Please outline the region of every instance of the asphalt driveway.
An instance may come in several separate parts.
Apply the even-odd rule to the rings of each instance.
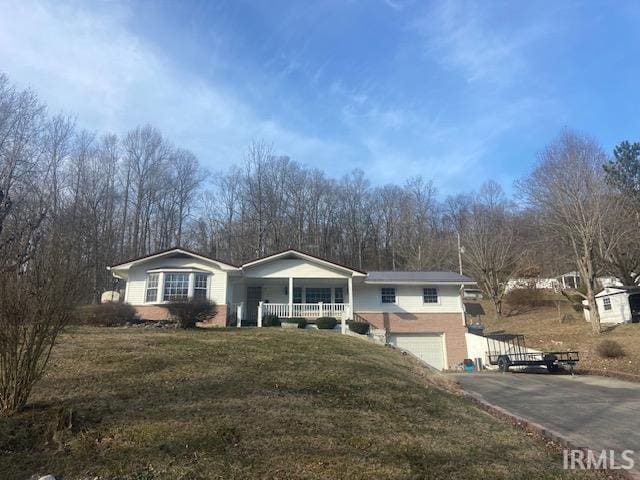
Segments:
[[[537,423],[564,436],[575,445],[596,450],[613,449],[619,454],[624,450],[635,450],[635,470],[640,469],[640,384],[609,378],[594,376],[553,375],[545,373],[498,373],[494,374],[461,374],[456,376],[463,389],[479,396],[484,400],[526,419]]]

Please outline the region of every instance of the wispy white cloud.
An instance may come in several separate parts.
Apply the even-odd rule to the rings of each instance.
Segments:
[[[211,169],[221,168],[238,161],[251,138],[263,138],[300,160],[312,158],[321,163],[349,153],[349,147],[289,128],[270,117],[260,115],[229,86],[180,70],[156,48],[126,27],[133,23],[132,12],[125,7],[112,3],[103,11],[88,10],[85,3],[11,1],[0,6],[0,66],[14,82],[34,88],[53,111],[65,111],[78,114],[78,124],[93,129],[121,133],[139,124],[149,122],[159,127],[169,138],[194,151]]]
[[[468,82],[489,81],[504,84],[512,82],[516,76],[526,73],[527,65],[525,58],[525,50],[544,34],[544,25],[533,23],[523,28],[520,24],[517,29],[504,29],[496,20],[496,16],[491,16],[491,5],[485,2],[480,3],[446,0],[435,4],[416,20],[410,26],[424,37],[426,54],[449,69],[459,70]]]
[[[434,179],[444,193],[452,193],[475,183],[478,177],[492,174],[481,166],[507,133],[534,122],[545,99],[528,92],[512,92],[512,81],[526,77],[529,67],[526,51],[536,38],[537,30],[508,33],[494,27],[476,6],[453,2],[436,4],[409,24],[411,39],[397,48],[413,48],[416,40],[422,41],[425,58],[418,58],[409,50],[412,65],[424,60],[426,72],[434,63],[463,78],[466,87],[450,93],[448,98],[429,99],[429,93],[416,91],[391,97],[383,78],[354,77],[352,68],[339,72],[340,56],[324,55],[314,58],[310,52],[295,45],[287,50],[275,42],[267,58],[250,58],[257,70],[264,70],[265,82],[255,81],[248,87],[253,96],[269,96],[270,88],[275,94],[271,104],[287,105],[277,114],[269,113],[269,101],[259,108],[234,85],[226,83],[219,72],[234,66],[234,58],[222,58],[225,48],[215,48],[209,55],[205,79],[199,71],[185,71],[155,45],[132,29],[136,18],[127,3],[91,4],[69,0],[53,3],[35,0],[6,0],[0,7],[0,66],[16,83],[32,86],[55,111],[63,110],[78,114],[78,124],[95,130],[121,133],[142,123],[151,122],[182,147],[192,149],[210,169],[220,169],[239,161],[250,139],[261,138],[273,143],[280,152],[337,176],[357,166],[365,169],[375,183],[398,182],[415,174]],[[398,12],[398,22],[420,4],[390,0],[387,5]],[[299,92],[290,91],[289,77],[302,77],[307,76],[309,82]],[[319,97],[324,104],[318,109],[309,105]],[[411,69],[411,74],[424,74],[421,69]],[[323,115],[315,124],[316,113]]]

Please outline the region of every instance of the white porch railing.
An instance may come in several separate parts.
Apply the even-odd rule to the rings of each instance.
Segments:
[[[262,303],[262,315],[275,315],[282,318],[291,317],[317,318],[322,317],[334,317],[338,319],[342,317],[343,313],[348,305],[340,303],[295,303],[291,305],[291,312],[289,304],[279,303]]]

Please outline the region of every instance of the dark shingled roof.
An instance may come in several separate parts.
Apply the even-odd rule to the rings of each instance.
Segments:
[[[369,271],[365,281],[380,282],[419,282],[466,283],[475,283],[471,278],[454,272],[440,271]]]

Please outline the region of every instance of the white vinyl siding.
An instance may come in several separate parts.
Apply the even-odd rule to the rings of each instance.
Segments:
[[[600,316],[601,323],[622,323],[632,321],[632,316],[629,301],[629,295],[626,293],[616,293],[595,298]],[[609,308],[606,307],[608,303]],[[585,312],[589,313],[586,309]]]
[[[349,275],[344,272],[341,272],[328,266],[324,266],[301,259],[279,259],[271,262],[246,268],[243,275],[247,278],[286,278],[291,277],[299,279],[308,278],[347,278]]]
[[[424,303],[423,298],[423,285],[399,285],[395,286],[396,298],[396,303],[381,303],[380,285],[364,285],[354,286],[354,312],[424,313],[457,313],[461,312],[459,293],[459,285],[438,285],[438,303]]]

